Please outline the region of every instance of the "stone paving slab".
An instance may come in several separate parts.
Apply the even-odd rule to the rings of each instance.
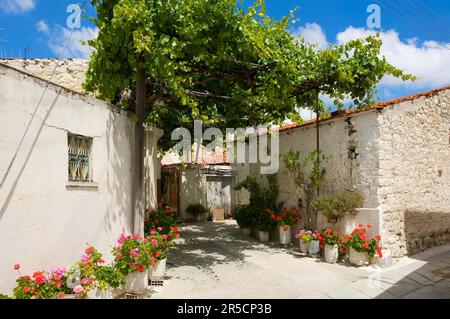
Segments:
[[[163,287],[155,290],[151,298],[197,299],[202,298],[222,299],[257,298],[289,299],[300,298],[340,298],[357,299],[380,298],[450,298],[450,269],[446,269],[450,263],[450,245],[436,248],[410,258],[404,258],[389,268],[383,269],[375,266],[358,268],[345,264],[329,264],[300,254],[296,246],[285,248],[276,243],[263,244],[252,238],[242,235],[235,222],[226,221],[221,223],[209,223],[186,225],[182,227],[182,238],[178,242],[177,248],[169,255],[167,276]],[[449,278],[444,278],[448,270]]]

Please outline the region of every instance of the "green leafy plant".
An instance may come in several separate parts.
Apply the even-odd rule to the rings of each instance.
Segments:
[[[380,257],[382,257],[382,252],[380,244],[381,236],[378,235],[373,238],[367,238],[367,232],[366,228],[371,228],[371,225],[367,225],[365,228],[361,223],[357,228],[353,230],[351,234],[346,236],[346,240],[344,244],[348,249],[351,248],[358,252],[366,252],[370,258],[377,254]]]
[[[205,207],[202,205],[198,203],[199,204],[190,204],[186,209],[186,213],[192,216],[196,219],[200,218],[199,217],[199,216],[206,215],[209,213],[209,210]]]
[[[310,242],[314,240],[318,240],[317,234],[312,231],[308,230],[300,230],[295,236],[295,238],[305,242]]]
[[[301,216],[299,212],[294,208],[290,209],[292,210],[285,209],[283,210],[279,213],[271,212],[271,219],[276,221],[277,224],[282,227],[286,228],[295,224],[301,219]]]
[[[34,272],[32,276],[25,275],[25,276],[20,275],[20,265],[15,265],[14,269],[18,271],[20,276],[16,281],[17,284],[13,291],[14,298],[19,299],[44,299],[63,298],[66,293],[71,293],[72,291],[67,285],[68,274],[65,268],[54,268],[51,272],[39,271]]]
[[[260,231],[269,231],[273,230],[276,226],[277,225],[276,220],[272,218],[272,214],[271,210],[267,208],[259,213],[256,217],[256,228]]]
[[[346,192],[341,192],[334,195],[322,195],[313,200],[311,204],[311,208],[318,212],[320,211],[327,218],[329,222],[334,224],[338,222],[338,220],[347,214],[347,213],[352,212],[357,208],[361,208],[364,200],[363,197],[360,193],[356,192],[344,191]]]
[[[142,272],[147,271],[151,264],[152,258],[159,245],[158,240],[150,240],[137,234],[133,236],[126,236],[122,234],[118,240],[119,245],[113,248],[112,253],[115,257],[114,263],[116,269],[126,276],[127,275],[134,272]]]
[[[144,224],[144,231],[147,235],[151,229],[155,229],[160,228],[159,232],[162,234],[170,232],[171,227],[178,225],[178,222],[174,212],[168,209],[159,208],[156,210],[146,210]]]
[[[241,228],[249,228],[253,227],[253,225],[254,221],[250,211],[250,206],[248,205],[242,205],[235,208],[235,217],[238,224]]]
[[[339,245],[339,240],[340,236],[337,232],[330,229],[326,229],[321,232],[317,233],[317,236],[319,240],[321,243],[321,247],[324,247],[325,245],[336,246],[334,245]]]
[[[316,151],[311,152],[302,160],[300,160],[300,151],[290,151],[281,157],[281,159],[287,169],[293,176],[296,187],[298,203],[305,216],[305,225],[307,228],[311,228],[313,211],[310,206],[311,202],[314,198],[316,194],[316,190],[320,188],[325,177],[326,172],[325,168],[321,167],[321,163],[326,163],[330,158],[321,153]],[[306,170],[311,167],[310,173],[306,175]]]

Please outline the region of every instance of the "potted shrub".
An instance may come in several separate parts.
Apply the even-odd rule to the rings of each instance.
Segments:
[[[144,228],[144,233],[147,234],[149,233],[151,229],[155,229],[161,227],[162,227],[161,234],[168,233],[171,227],[177,226],[178,224],[177,218],[174,212],[169,209],[158,208],[157,210],[151,210],[147,209],[145,213]]]
[[[332,229],[328,229],[326,230],[325,230],[319,234],[319,238],[321,243],[321,245],[324,249],[324,257],[326,262],[328,263],[332,263],[332,264],[337,262],[339,257],[339,239],[340,237],[337,232],[330,230]]]
[[[207,216],[208,216],[209,211],[207,208],[200,204],[190,204],[186,209],[186,213],[192,216],[196,222],[201,222],[205,221]]]
[[[148,239],[153,247],[154,249],[151,258],[150,262],[150,266],[148,270],[148,275],[150,279],[159,279],[164,278],[167,262],[167,256],[170,251],[174,246],[174,239],[179,237],[179,227],[171,227],[168,234],[162,234],[154,230],[151,230]]]
[[[291,243],[292,235],[291,226],[297,223],[298,219],[301,218],[298,212],[294,207],[290,210],[286,210],[288,209],[283,210],[280,214],[271,213],[271,219],[276,221],[279,228],[280,243],[286,245]]]
[[[315,236],[312,231],[306,230],[300,230],[295,236],[295,238],[299,240],[300,244],[300,251],[305,254],[308,253],[310,244],[314,237]]]
[[[372,239],[366,237],[367,232],[365,227],[361,223],[357,228],[352,231],[351,235],[347,235],[347,240],[345,244],[348,249],[349,257],[349,262],[356,266],[362,266],[370,264],[370,259],[374,257],[375,255],[382,256],[380,243],[381,237],[377,236]],[[371,226],[367,224],[366,228],[371,228]]]
[[[242,231],[243,234],[248,236],[251,235],[251,229],[253,225],[253,220],[252,216],[250,212],[250,207],[247,205],[241,205],[243,206],[238,206],[235,211],[235,215],[236,221],[240,227]]]
[[[328,223],[332,224],[336,224],[340,218],[344,217],[347,213],[352,212],[357,208],[361,207],[363,203],[363,196],[357,192],[346,191],[332,195],[323,195],[319,196],[311,202],[311,207],[314,211],[322,213],[327,219]]]
[[[133,236],[126,236],[122,234],[118,241],[118,246],[113,248],[112,252],[115,257],[115,268],[125,276],[125,290],[130,293],[141,294],[147,290],[148,286],[148,269],[151,263],[151,258],[155,250],[154,246],[151,241],[137,234]]]
[[[276,225],[276,221],[272,218],[272,214],[270,209],[266,209],[261,213],[260,214],[257,219],[258,239],[262,242],[268,242],[270,239],[270,231],[272,231]]]

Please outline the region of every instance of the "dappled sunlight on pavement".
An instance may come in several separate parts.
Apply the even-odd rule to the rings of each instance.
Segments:
[[[182,225],[182,237],[178,241],[178,245],[169,256],[166,280],[163,288],[158,290],[152,298],[215,298],[219,299],[248,298],[384,298],[420,297],[433,298],[433,290],[436,297],[450,297],[450,279],[439,276],[439,269],[445,273],[445,266],[450,268],[450,246],[440,247],[436,254],[431,251],[413,258],[406,258],[388,269],[383,269],[372,267],[358,268],[343,264],[328,264],[319,260],[303,256],[298,252],[296,244],[286,249],[276,242],[264,244],[250,237],[243,235],[233,220],[220,223],[207,223],[186,225]],[[426,263],[430,257],[432,262]]]

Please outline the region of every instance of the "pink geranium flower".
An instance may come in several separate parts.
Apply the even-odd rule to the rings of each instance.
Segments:
[[[76,294],[82,294],[84,291],[83,287],[80,285],[78,285],[74,287],[73,292]]]

